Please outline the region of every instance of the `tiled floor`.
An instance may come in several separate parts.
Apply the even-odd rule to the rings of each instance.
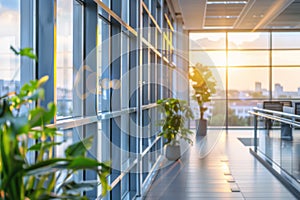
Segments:
[[[200,148],[198,143],[194,144],[182,157],[181,159],[166,167],[161,169],[156,179],[152,185],[145,199],[148,200],[177,200],[200,199],[254,199],[280,199],[285,200],[296,199],[276,178],[249,153],[249,147],[244,146],[236,137],[252,137],[254,131],[248,131],[240,130],[238,131],[229,131],[227,135],[223,132],[220,137],[218,142],[213,149],[207,156],[203,158],[203,149],[208,152],[210,148],[215,144],[208,141],[217,140],[217,138],[207,139],[207,145],[204,149],[202,142]]]

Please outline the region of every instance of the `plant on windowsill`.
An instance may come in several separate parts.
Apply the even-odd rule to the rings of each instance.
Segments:
[[[161,133],[159,135],[166,139],[165,146],[166,146],[165,153],[166,157],[170,160],[175,160],[179,159],[181,155],[179,141],[180,138],[183,139],[192,145],[192,141],[189,136],[194,133],[187,128],[185,128],[185,124],[186,120],[193,118],[193,114],[190,108],[185,101],[174,98],[165,98],[156,102],[160,107],[160,109],[164,115],[163,119],[159,121],[158,125],[162,127]]]
[[[56,105],[53,103],[49,103],[47,108],[40,107],[39,103],[44,97],[44,90],[41,86],[47,81],[48,77],[44,77],[39,80],[33,80],[23,86],[18,93],[12,92],[4,96],[0,97],[0,199],[12,200],[47,199],[87,199],[87,196],[82,196],[82,192],[96,188],[98,183],[75,182],[72,177],[75,173],[81,170],[91,170],[97,173],[101,183],[103,196],[110,189],[106,177],[110,172],[110,168],[108,163],[99,162],[91,158],[86,157],[87,148],[91,148],[93,139],[92,136],[81,141],[68,146],[64,153],[66,157],[53,157],[54,148],[63,143],[55,142],[54,138],[58,135],[56,128],[48,125],[56,114]],[[13,49],[16,54],[33,58],[32,50],[28,48],[17,51]],[[27,156],[33,151],[36,157],[34,161]],[[29,147],[29,141],[35,141],[35,144]],[[29,109],[31,103],[36,105],[33,109]]]
[[[197,135],[201,136],[205,136],[207,133],[207,119],[204,119],[204,113],[208,108],[204,104],[211,101],[211,95],[216,93],[216,81],[209,67],[200,65],[201,64],[196,64],[196,66],[190,68],[189,78],[192,80],[192,86],[195,92],[194,96],[193,97],[197,102],[199,106],[200,116],[198,123],[197,131]]]

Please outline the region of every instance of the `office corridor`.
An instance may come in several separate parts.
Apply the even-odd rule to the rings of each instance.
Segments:
[[[228,134],[223,132],[218,142],[213,150],[205,157],[200,160],[199,147],[197,142],[183,155],[181,159],[172,164],[167,167],[161,169],[146,196],[146,200],[166,200],[210,199],[251,199],[255,200],[264,199],[296,199],[264,166],[249,153],[249,146],[245,146],[238,138],[250,138],[253,134],[253,130],[229,130]]]

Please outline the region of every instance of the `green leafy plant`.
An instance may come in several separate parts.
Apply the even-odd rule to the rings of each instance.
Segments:
[[[43,199],[88,199],[80,194],[84,191],[95,188],[96,184],[83,182],[83,183],[73,181],[72,176],[77,172],[81,170],[91,170],[97,173],[101,183],[103,196],[110,189],[106,177],[110,172],[109,163],[102,163],[86,156],[87,149],[91,147],[93,139],[92,137],[86,138],[81,141],[68,146],[64,152],[65,156],[61,158],[54,157],[54,148],[62,144],[54,140],[58,134],[57,129],[53,126],[48,126],[56,113],[56,105],[50,102],[46,108],[39,106],[39,101],[44,98],[44,90],[41,86],[48,80],[47,76],[37,80],[33,80],[23,86],[18,93],[12,92],[4,96],[0,97],[0,199],[14,200]],[[28,156],[29,152],[34,152],[35,156],[35,161],[30,160]],[[23,51],[23,55],[32,58],[32,51]],[[34,141],[35,145],[29,146],[30,141]],[[30,109],[30,104],[35,104],[34,108]]]
[[[207,107],[205,107],[205,103],[211,101],[211,95],[216,93],[216,81],[209,67],[200,65],[201,64],[196,64],[196,66],[190,68],[189,78],[192,80],[192,86],[195,92],[194,98],[197,102],[199,106],[200,112],[200,119],[203,120],[204,118],[204,113],[207,109]]]
[[[185,140],[190,143],[192,143],[192,141],[189,137],[193,132],[186,128],[185,129],[185,124],[186,120],[191,119],[193,118],[193,114],[190,108],[185,101],[174,98],[167,98],[157,101],[158,106],[159,104],[160,106],[161,111],[162,109],[164,115],[164,119],[161,120],[158,125],[162,126],[162,131],[159,135],[164,137],[166,139],[166,143],[164,144],[169,144],[174,145],[178,143],[178,138],[181,138]]]

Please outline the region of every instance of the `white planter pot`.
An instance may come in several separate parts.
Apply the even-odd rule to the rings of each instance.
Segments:
[[[180,145],[171,145],[169,144],[165,146],[165,155],[167,159],[173,161],[178,160],[181,156]]]

